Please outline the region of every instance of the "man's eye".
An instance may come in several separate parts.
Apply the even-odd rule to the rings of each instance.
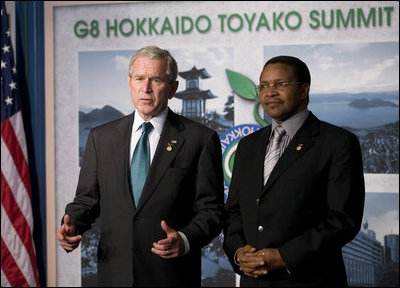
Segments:
[[[287,82],[278,82],[274,85],[278,88],[282,88],[286,86]]]

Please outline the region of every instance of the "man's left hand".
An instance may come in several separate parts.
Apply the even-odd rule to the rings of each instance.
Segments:
[[[246,255],[242,256],[240,260],[241,267],[240,268],[245,274],[252,277],[256,277],[266,275],[269,271],[279,269],[284,267],[284,263],[281,257],[278,249],[274,248],[265,248],[257,251],[256,252],[246,253]]]
[[[165,232],[167,237],[158,241],[153,243],[153,246],[151,250],[153,253],[158,255],[163,258],[169,259],[170,258],[176,258],[184,253],[184,244],[183,240],[177,231],[168,226],[166,222],[162,219],[161,224],[161,229]]]

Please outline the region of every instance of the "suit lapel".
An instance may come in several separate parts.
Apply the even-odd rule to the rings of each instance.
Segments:
[[[134,208],[132,195],[131,190],[129,185],[130,157],[130,150],[131,132],[134,116],[133,112],[123,120],[117,123],[115,127],[115,134],[111,138],[113,150],[110,156],[113,160],[112,161],[114,162],[116,179],[120,179],[116,183],[120,183],[122,186],[122,190],[127,199],[126,203],[129,203],[132,209]],[[122,174],[122,178],[118,177]]]
[[[257,190],[255,191],[260,191],[263,189],[264,183],[264,161],[266,154],[266,149],[268,145],[272,127],[273,126],[269,125],[263,129],[255,143],[252,145],[256,148],[256,147],[260,147],[260,149],[258,149],[254,163],[255,163],[255,168],[253,172],[254,178],[255,179],[257,179],[256,186],[257,184]]]
[[[305,122],[296,134],[285,150],[273,169],[263,190],[262,189],[262,194],[266,192],[271,186],[279,177],[281,175],[301,157],[313,146],[314,142],[313,138],[319,131],[319,121],[310,111],[310,114],[307,118]]]
[[[162,178],[184,143],[185,139],[180,136],[180,132],[184,127],[175,116],[173,112],[169,110],[160,138],[149,172],[146,179],[136,212],[142,208],[149,199],[157,187]]]

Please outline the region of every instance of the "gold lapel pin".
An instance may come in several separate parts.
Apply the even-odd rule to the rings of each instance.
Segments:
[[[169,143],[167,143],[167,148],[165,149],[169,152],[173,150],[173,145],[177,144],[177,140],[171,140],[171,142]]]
[[[303,144],[298,144],[297,148],[296,146],[296,151],[300,151],[302,148]]]

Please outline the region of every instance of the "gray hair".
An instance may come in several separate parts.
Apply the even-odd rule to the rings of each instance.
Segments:
[[[131,58],[129,64],[129,76],[132,76],[133,72],[133,65],[136,60],[141,57],[146,57],[144,58],[152,59],[165,60],[167,65],[167,71],[166,71],[168,79],[170,83],[176,81],[178,74],[178,67],[176,61],[167,50],[164,50],[156,46],[147,46],[138,50]]]

